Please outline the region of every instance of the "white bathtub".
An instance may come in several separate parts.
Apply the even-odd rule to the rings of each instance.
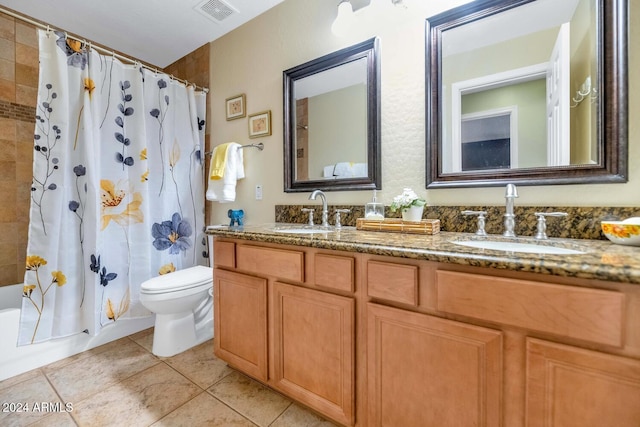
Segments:
[[[17,347],[18,329],[22,299],[22,284],[8,286],[0,286],[0,381],[87,350],[148,328],[154,326],[154,316],[138,319],[122,319],[103,328],[97,336],[92,337],[87,334],[82,333],[67,337],[30,345]]]

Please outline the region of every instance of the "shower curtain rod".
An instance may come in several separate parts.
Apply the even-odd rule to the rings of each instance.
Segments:
[[[66,38],[72,39],[88,45],[95,50],[135,65],[138,64],[142,67],[157,74],[158,72],[162,72],[162,70],[145,64],[140,60],[121,55],[112,50],[111,50],[97,46],[92,43],[64,31],[43,23],[39,22],[0,6],[0,12],[6,14],[44,30],[51,31],[59,31],[64,33]],[[183,79],[170,75],[171,79],[179,82],[187,86],[193,86],[196,90],[201,89],[205,94],[209,92],[209,89],[204,87],[200,87]]]

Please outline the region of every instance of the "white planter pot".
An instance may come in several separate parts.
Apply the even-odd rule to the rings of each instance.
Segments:
[[[402,210],[402,219],[405,221],[418,222],[422,220],[422,216],[424,208],[423,206],[413,206]]]

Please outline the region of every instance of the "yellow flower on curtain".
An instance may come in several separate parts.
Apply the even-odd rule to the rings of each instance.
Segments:
[[[59,288],[67,283],[67,279],[63,272],[57,270],[51,272],[52,279],[50,283],[45,287],[41,281],[39,273],[40,268],[47,264],[47,261],[38,255],[27,255],[26,260],[26,270],[34,272],[36,284],[25,284],[23,287],[23,297],[30,301],[38,315],[36,323],[34,327],[31,343],[35,341],[36,334],[38,330],[43,313],[45,309],[45,297],[46,295],[55,283]],[[39,301],[35,300],[32,297],[36,288],[40,296]]]
[[[117,310],[115,310],[111,299],[107,299],[105,310],[105,313],[108,319],[115,322],[119,318],[129,309],[130,301],[130,291],[128,286],[126,292],[123,297]]]
[[[141,182],[143,182],[143,183],[148,181],[149,171],[148,169],[146,172],[141,175]]]
[[[176,268],[173,263],[169,263],[160,267],[159,272],[160,275],[162,275],[174,272],[176,271]]]
[[[92,98],[92,93],[95,88],[95,84],[93,80],[90,78],[84,78],[84,90],[87,91],[90,99]]]
[[[30,298],[33,291],[36,287],[37,286],[32,284],[30,285],[24,285],[23,288],[23,296],[29,298]]]
[[[39,256],[35,255],[29,255],[26,259],[26,270],[30,270],[33,271],[38,269],[38,268],[47,264],[47,261]]]
[[[64,285],[67,281],[66,276],[60,271],[54,271],[51,273],[53,278],[51,283],[56,283],[59,287]]]
[[[174,168],[175,166],[178,162],[181,154],[179,145],[177,141],[178,140],[174,140],[174,143],[172,147],[171,154],[170,152],[169,164],[171,168]]]
[[[142,196],[140,192],[134,192],[127,181],[119,181],[116,185],[110,180],[101,180],[101,201],[102,225],[101,230],[104,230],[111,221],[113,221],[122,226],[134,223],[140,223],[144,221],[144,215],[141,209],[141,205],[143,201]]]
[[[147,148],[144,148],[140,153],[140,160],[147,160]]]

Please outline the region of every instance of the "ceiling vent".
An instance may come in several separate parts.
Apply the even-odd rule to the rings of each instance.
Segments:
[[[196,6],[194,9],[204,15],[218,23],[220,23],[230,16],[235,13],[239,13],[239,11],[227,3],[220,0],[205,0]]]

